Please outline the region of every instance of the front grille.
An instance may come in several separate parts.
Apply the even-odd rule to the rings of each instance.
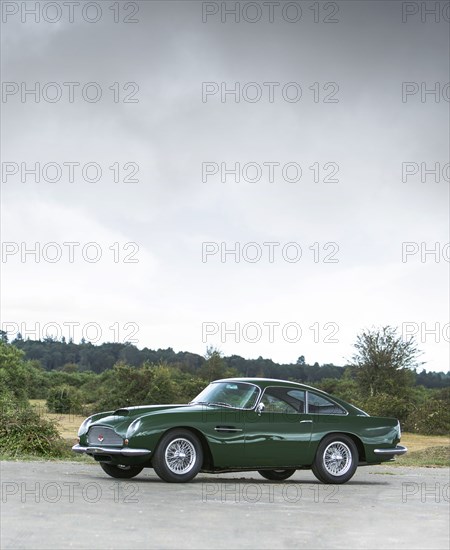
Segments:
[[[94,426],[89,429],[88,434],[88,444],[96,446],[123,446],[123,440],[113,429],[105,427],[99,426]]]

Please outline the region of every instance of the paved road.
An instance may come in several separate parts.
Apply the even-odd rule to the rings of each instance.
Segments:
[[[289,548],[404,549],[449,549],[449,469],[370,467],[360,468],[353,479],[344,486],[328,486],[317,483],[310,471],[298,472],[290,479],[281,483],[268,483],[256,473],[219,475],[200,475],[190,484],[167,484],[160,481],[152,470],[146,470],[134,480],[120,482],[108,477],[94,464],[64,462],[2,462],[0,466],[1,486],[1,534],[0,545],[1,549],[100,548],[120,549],[163,548]]]

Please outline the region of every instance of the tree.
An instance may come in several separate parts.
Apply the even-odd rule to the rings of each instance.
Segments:
[[[405,395],[414,383],[414,369],[421,364],[417,359],[421,354],[414,339],[405,340],[397,334],[397,328],[389,326],[362,331],[358,336],[354,346],[356,351],[352,358],[351,364],[356,374],[356,378],[361,394],[365,397],[372,397],[382,393],[389,395]]]
[[[301,355],[297,360],[296,364],[299,365],[300,365],[304,366],[305,364],[305,356],[303,355]]]
[[[149,404],[168,404],[177,402],[179,398],[179,393],[180,391],[174,379],[172,369],[166,365],[159,365],[152,368],[152,377],[150,387],[146,397],[146,402]]]
[[[208,346],[206,352],[205,358],[206,360],[199,370],[199,375],[209,382],[217,379],[236,376],[238,375],[237,371],[233,368],[227,368],[227,364],[223,357],[222,352],[212,346]]]

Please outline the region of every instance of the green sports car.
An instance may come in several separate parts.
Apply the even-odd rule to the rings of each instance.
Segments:
[[[317,478],[324,483],[342,484],[348,481],[354,474],[358,465],[371,465],[393,460],[395,455],[404,454],[408,449],[398,445],[401,435],[400,424],[396,419],[370,416],[356,407],[317,389],[302,384],[274,379],[250,378],[234,378],[212,381],[190,404],[182,404],[129,407],[93,415],[83,422],[78,432],[79,442],[73,448],[73,452],[90,454],[106,473],[115,478],[131,478],[137,475],[146,467],[153,468],[160,478],[168,482],[188,482],[200,472],[216,473],[257,470],[267,480],[283,480],[288,478],[298,469],[311,469]]]

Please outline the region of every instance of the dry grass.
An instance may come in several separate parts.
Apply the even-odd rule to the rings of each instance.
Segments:
[[[418,434],[408,433],[402,433],[401,444],[407,447],[409,452],[421,451],[430,447],[445,446],[450,446],[450,436],[430,436]]]
[[[30,400],[30,404],[42,415],[46,418],[56,421],[59,432],[63,439],[69,440],[73,443],[76,441],[78,429],[85,418],[84,416],[69,414],[60,414],[48,413],[45,400]]]
[[[408,433],[402,433],[401,444],[408,448],[408,453],[402,456],[396,457],[395,462],[389,464],[397,466],[447,467],[450,467],[450,436],[430,436]]]

